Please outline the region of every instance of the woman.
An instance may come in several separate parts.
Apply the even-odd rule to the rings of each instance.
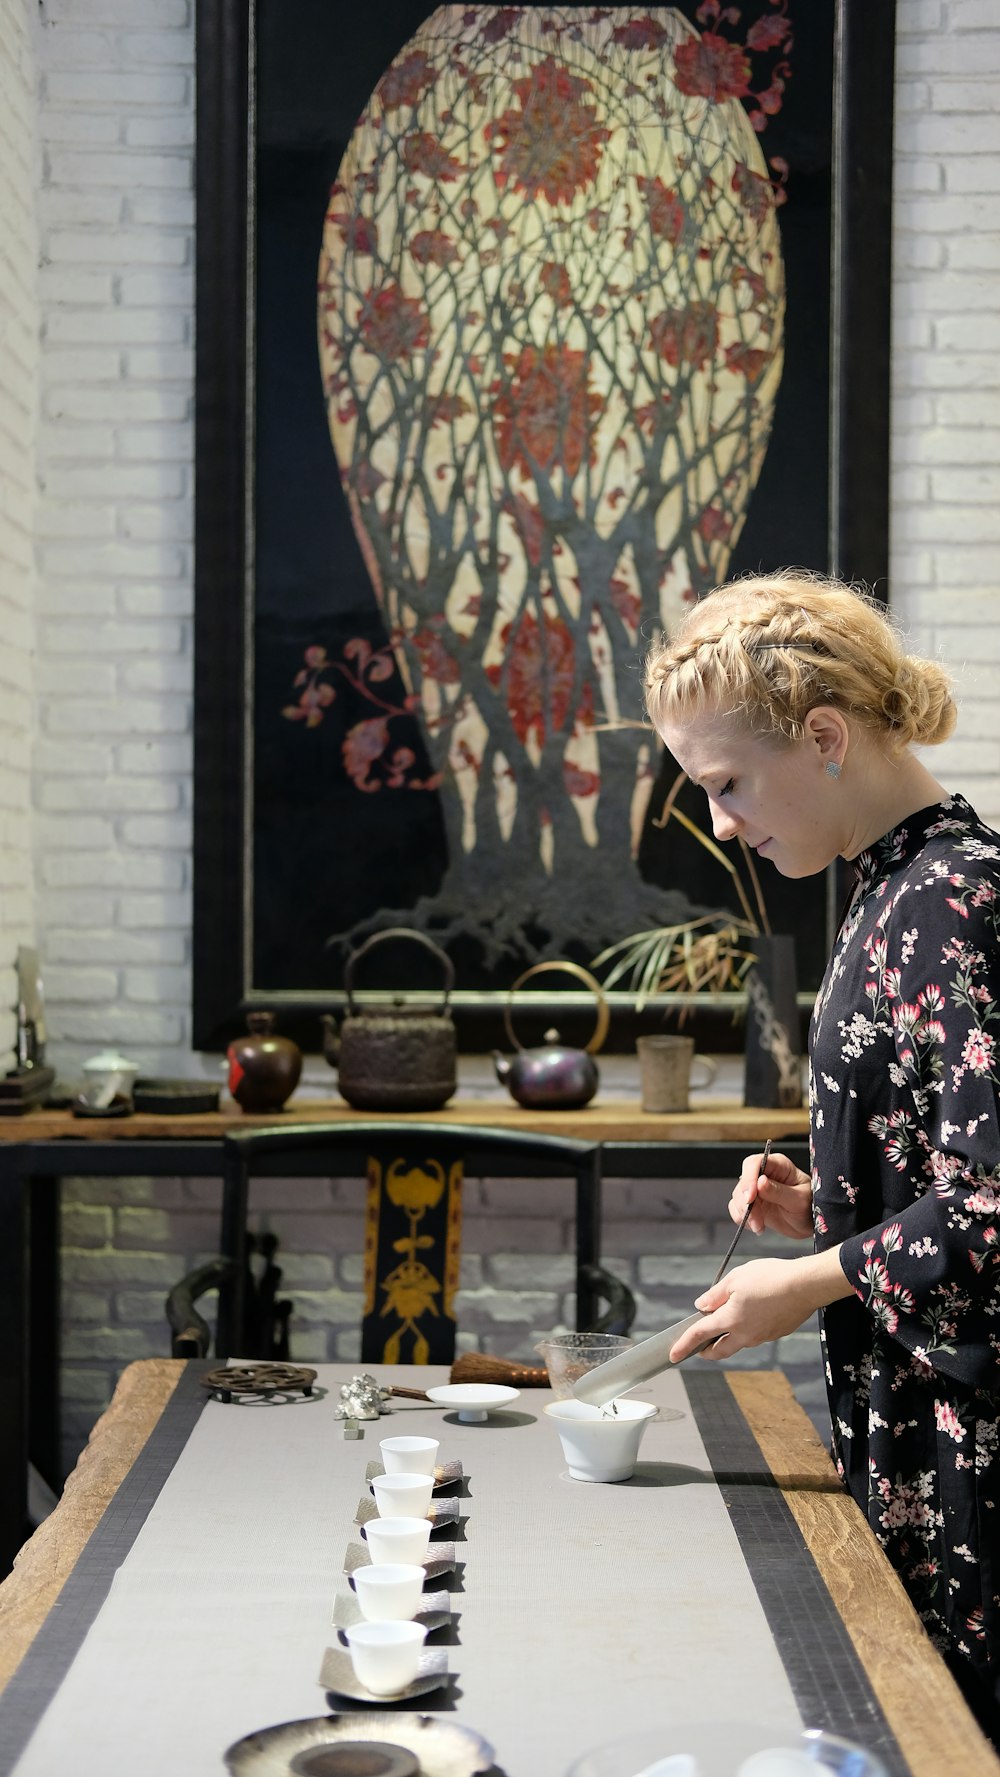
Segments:
[[[842,585],[795,571],[733,583],[702,600],[646,661],[649,717],[678,762],[707,793],[717,839],[742,838],[788,877],[823,871],[838,854],[853,862],[857,881],[814,1010],[810,1034],[811,1180],[778,1154],[758,1182],[759,1156],[747,1162],[729,1207],[735,1220],[753,1199],[749,1227],[815,1241],[808,1256],[746,1262],[697,1299],[708,1320],[673,1346],[677,1362],[715,1331],[711,1355],[720,1358],[791,1332],[819,1309],[837,1465],[988,1734],[1000,1731],[1000,1365],[1000,1107],[1000,840],[959,796],[950,796],[910,749],[946,740],[956,720],[947,677],[938,664],[908,656],[880,606]]]

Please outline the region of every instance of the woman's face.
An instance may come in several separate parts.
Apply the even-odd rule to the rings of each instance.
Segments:
[[[739,836],[786,877],[798,878],[822,872],[838,854],[851,855],[854,824],[850,804],[841,786],[825,770],[831,754],[827,736],[808,729],[800,740],[780,747],[740,731],[724,717],[714,713],[662,728],[661,735],[679,765],[708,795],[714,836],[723,842]]]

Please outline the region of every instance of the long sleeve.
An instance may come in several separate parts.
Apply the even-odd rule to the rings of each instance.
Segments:
[[[866,992],[874,1022],[891,1026],[893,1054],[887,1065],[895,1106],[871,1113],[866,1129],[880,1146],[883,1167],[910,1178],[914,1200],[842,1244],[841,1265],[864,1306],[915,1359],[968,1384],[995,1392],[1000,1388],[1000,1106],[997,1043],[1000,1011],[1000,891],[993,862],[988,869],[930,871],[918,888],[891,898],[866,942]]]

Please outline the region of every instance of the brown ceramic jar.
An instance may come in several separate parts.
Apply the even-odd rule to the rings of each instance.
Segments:
[[[249,1034],[236,1039],[227,1047],[229,1091],[243,1110],[249,1112],[266,1112],[280,1110],[298,1084],[302,1066],[302,1053],[291,1039],[274,1034],[275,1018],[273,1012],[260,1010],[247,1013]]]

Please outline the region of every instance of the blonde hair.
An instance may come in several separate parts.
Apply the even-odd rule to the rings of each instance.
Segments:
[[[883,607],[868,593],[805,570],[793,569],[733,581],[702,598],[684,617],[672,637],[662,636],[643,666],[647,708],[653,727],[678,724],[706,709],[732,715],[752,735],[788,744],[801,737],[807,712],[823,703],[834,707],[887,741],[893,750],[943,742],[953,730],[957,714],[948,673],[938,663],[910,655]]]

